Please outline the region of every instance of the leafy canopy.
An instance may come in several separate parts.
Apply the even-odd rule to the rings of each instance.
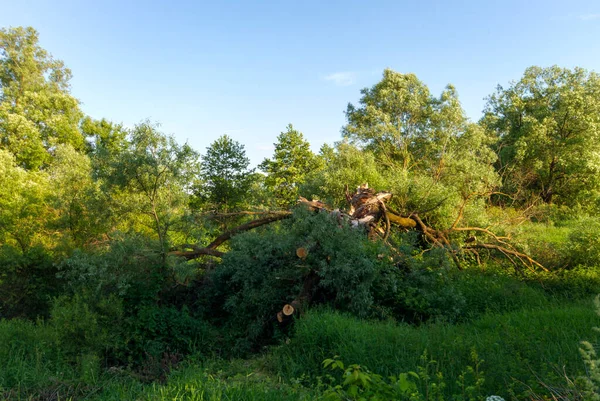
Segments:
[[[469,122],[460,104],[456,90],[449,84],[439,97],[432,96],[427,86],[413,74],[402,74],[386,68],[382,80],[371,88],[366,88],[361,91],[362,95],[358,107],[351,104],[347,107],[346,115],[348,123],[342,130],[344,137],[368,150],[373,152],[378,162],[393,171],[412,171],[430,177],[436,182],[441,182],[457,189],[465,196],[472,192],[482,192],[494,186],[497,180],[492,164],[496,157],[490,148],[491,140],[477,125]]]
[[[6,149],[14,155],[19,166],[31,169],[37,169],[46,165],[51,159],[51,150],[59,144],[68,144],[79,150],[84,148],[84,140],[79,130],[79,123],[82,117],[78,100],[69,94],[71,71],[65,67],[62,61],[53,59],[47,52],[38,45],[38,33],[32,28],[20,28],[0,29],[0,149]]]
[[[248,193],[253,181],[253,171],[248,169],[250,161],[245,152],[244,146],[227,135],[223,135],[209,146],[201,162],[201,175],[202,183],[195,193],[202,199],[215,209],[228,211],[235,209],[243,204],[249,195]]]
[[[109,174],[105,179],[108,186],[121,191],[115,193],[131,211],[139,213],[140,218],[147,217],[146,226],[151,228],[163,246],[168,238],[169,230],[176,220],[182,215],[187,204],[188,190],[198,170],[197,162],[198,156],[187,144],[181,146],[177,144],[173,138],[165,135],[158,130],[158,126],[146,121],[139,124],[130,132],[128,148],[110,160]]]
[[[549,68],[529,67],[519,81],[511,83],[508,88],[498,87],[497,92],[489,97],[483,122],[488,129],[496,135],[499,141],[496,148],[499,155],[498,167],[503,176],[505,190],[525,199],[537,195],[546,203],[556,202],[570,205],[597,197],[600,186],[600,75],[578,68],[572,70],[555,66]]]
[[[289,124],[286,131],[281,133],[277,138],[274,154],[272,159],[265,159],[259,167],[263,171],[268,174],[265,180],[266,187],[273,192],[277,205],[281,207],[288,207],[294,203],[297,199],[299,194],[299,187],[305,180],[308,173],[318,167],[317,163],[317,159],[310,149],[310,145],[304,138],[303,134],[295,129]]]

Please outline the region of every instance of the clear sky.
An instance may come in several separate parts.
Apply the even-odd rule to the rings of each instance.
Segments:
[[[289,122],[302,132],[316,150],[324,143],[339,140],[346,104],[360,99],[360,89],[375,84],[386,67],[405,73],[414,72],[437,96],[447,83],[455,85],[464,108],[473,120],[479,119],[487,97],[500,84],[519,79],[526,67],[533,65],[575,67],[600,71],[600,0],[559,0],[367,1],[292,1],[138,1],[0,0],[0,27],[31,26],[39,31],[41,45],[73,70],[72,92],[82,103],[83,111],[95,118],[105,118],[131,126],[146,118],[160,122],[163,130],[203,153],[208,145],[220,135],[227,134],[244,144],[254,165],[272,154],[272,143]]]

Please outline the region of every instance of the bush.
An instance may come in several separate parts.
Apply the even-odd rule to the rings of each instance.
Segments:
[[[422,322],[432,318],[456,321],[464,309],[465,299],[455,288],[450,285],[450,272],[457,268],[451,266],[445,251],[441,249],[433,249],[424,255],[408,256],[404,261],[401,269],[386,272],[376,284],[381,285],[377,292],[378,297],[377,304],[381,306],[382,318],[391,317],[397,320],[411,322]],[[403,251],[410,251],[410,247]]]
[[[529,278],[530,285],[543,289],[547,293],[559,299],[580,300],[585,300],[590,299],[595,295],[600,293],[600,265],[596,266],[578,266],[572,269],[566,270],[566,269],[550,273],[540,273]]]
[[[562,220],[556,224],[552,222],[544,223],[527,223],[519,226],[515,233],[523,249],[546,267],[552,270],[558,270],[564,268],[570,269],[579,266],[594,266],[600,264],[600,218],[582,217],[576,220]]]
[[[587,218],[580,221],[572,230],[568,238],[567,251],[571,267],[572,266],[582,265],[587,266],[595,266],[600,264],[600,219],[596,218]]]
[[[544,223],[544,224],[561,226],[569,223],[583,212],[579,209],[574,209],[564,205],[550,204],[543,203],[532,208],[529,212],[530,218],[532,222]]]
[[[51,299],[61,291],[61,283],[56,277],[57,271],[49,252],[40,247],[33,247],[23,253],[10,246],[7,245],[0,247],[0,318],[10,318],[19,317],[32,319],[48,316]]]
[[[58,346],[68,362],[77,363],[86,358],[92,358],[96,356],[104,359],[121,346],[123,315],[122,301],[113,295],[105,299],[97,299],[81,294],[76,294],[71,297],[61,296],[54,301],[51,312],[51,318],[47,324],[54,329]]]
[[[390,175],[387,188],[383,188],[394,194],[389,206],[393,209],[409,214],[414,213],[420,213],[420,215],[429,226],[440,228],[448,228],[456,218],[456,214],[462,202],[459,192],[454,188],[446,185],[425,175],[406,173],[398,174],[394,172]],[[470,215],[469,208],[473,207],[476,202],[471,202],[467,210]]]
[[[570,232],[571,234],[574,224],[565,222],[563,225],[555,225],[551,223],[526,223],[519,226],[515,234],[516,238],[515,242],[521,249],[547,268],[551,270],[556,271],[571,265],[569,258],[567,248]]]
[[[80,293],[84,291],[95,297],[106,297],[113,294],[134,304],[147,300],[155,300],[165,280],[164,269],[164,263],[158,251],[159,245],[141,236],[130,236],[118,235],[106,247],[87,252],[80,250],[76,250],[73,255],[60,263],[58,276],[64,280],[66,288],[71,294]]]
[[[383,271],[376,282],[378,286],[376,304],[381,307],[381,318],[391,317],[399,321],[418,323],[431,320],[450,322],[458,322],[470,320],[488,312],[504,312],[519,309],[545,306],[547,301],[544,291],[510,274],[506,270],[490,264],[483,268],[465,266],[466,270],[459,270],[452,264],[444,250],[436,248],[422,254],[416,252],[416,238],[412,234],[395,239],[400,245],[401,252],[407,256],[398,270]]]
[[[132,364],[138,367],[149,361],[159,361],[165,353],[184,355],[201,345],[210,353],[207,338],[213,329],[185,304],[192,305],[194,288],[174,285],[175,261],[162,259],[155,243],[139,236],[121,236],[112,241],[107,248],[91,253],[78,251],[60,264],[60,277],[64,279],[70,295],[59,298],[56,303],[51,322],[59,331],[61,326],[66,327],[61,332],[65,337],[73,336],[73,349],[86,350],[92,355],[100,355],[112,364]]]
[[[170,306],[145,305],[138,308],[137,312],[128,318],[125,327],[127,342],[127,351],[130,355],[129,359],[135,363],[146,362],[150,360],[159,360],[166,354],[176,354],[183,355],[196,351],[206,355],[216,351],[216,341],[217,333],[208,323],[196,317],[192,316],[187,308],[178,309]]]

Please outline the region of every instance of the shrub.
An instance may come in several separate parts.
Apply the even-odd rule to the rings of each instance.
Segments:
[[[543,203],[532,208],[529,212],[531,221],[548,224],[554,224],[560,226],[567,224],[581,214],[582,210],[575,209],[564,205],[550,204]]]
[[[97,299],[81,294],[76,294],[71,297],[61,296],[54,301],[51,312],[51,318],[48,323],[55,332],[57,344],[67,361],[74,363],[81,362],[82,358],[90,360],[95,356],[104,358],[122,345],[120,343],[122,334],[123,314],[122,301],[113,295],[103,299]]]
[[[125,327],[129,359],[136,363],[149,359],[159,360],[165,353],[174,354],[187,354],[194,351],[207,355],[214,351],[216,347],[214,343],[217,334],[208,323],[199,318],[192,316],[187,308],[178,309],[171,306],[141,305],[136,312],[128,318]]]
[[[387,280],[379,282],[387,284],[386,288],[382,288],[377,293],[379,297],[378,302],[383,308],[389,310],[389,316],[401,321],[420,322],[433,318],[454,321],[464,312],[465,300],[461,293],[456,290],[451,284],[450,273],[455,267],[450,265],[444,250],[434,249],[423,256],[409,257],[405,261],[404,269],[387,273]]]
[[[515,234],[516,238],[515,242],[526,252],[548,269],[555,271],[566,267],[571,264],[569,258],[567,249],[568,239],[573,227],[573,223],[565,223],[561,225],[555,225],[551,223],[526,223],[519,226]],[[515,228],[508,228],[510,230]]]
[[[191,352],[197,345],[207,346],[207,338],[213,329],[185,304],[193,305],[191,293],[196,289],[174,285],[175,261],[162,259],[157,244],[141,236],[118,236],[105,248],[90,252],[76,251],[72,256],[61,263],[59,275],[64,279],[70,294],[57,299],[50,323],[57,327],[65,337],[72,336],[74,349],[89,351],[90,355],[98,355],[107,359],[112,363],[130,363],[139,366],[150,361],[160,361],[164,353],[183,354]]]
[[[415,252],[415,240],[409,236],[400,247],[403,254],[407,255],[400,269],[382,272],[375,284],[381,287],[376,292],[376,304],[381,307],[381,317],[392,317],[397,320],[408,322],[422,322],[431,320],[450,322],[461,322],[477,317],[487,312],[504,312],[518,309],[545,306],[547,301],[544,291],[538,288],[530,286],[522,280],[491,264],[484,267],[468,267],[464,270],[457,270],[455,265],[451,263],[444,250],[435,248],[423,254]]]
[[[73,255],[60,263],[58,276],[64,280],[66,288],[73,294],[84,291],[96,297],[105,297],[112,294],[136,304],[144,300],[155,300],[165,278],[163,272],[164,263],[157,251],[158,245],[141,236],[131,236],[117,235],[106,247],[90,251],[76,250]]]
[[[60,282],[56,277],[57,271],[49,252],[40,247],[33,247],[23,253],[10,246],[6,245],[0,248],[0,318],[11,318],[18,317],[34,319],[38,317],[44,317],[48,315],[51,299],[59,294],[61,287]]]
[[[578,266],[572,269],[566,270],[566,269],[550,273],[540,273],[535,276],[528,278],[531,286],[535,286],[542,289],[547,293],[559,299],[563,299],[576,300],[581,299],[585,300],[590,299],[596,294],[600,293],[600,265],[596,266]]]
[[[571,232],[568,239],[567,250],[571,266],[583,265],[586,266],[592,266],[600,264],[600,219],[596,218],[586,218],[578,222]]]

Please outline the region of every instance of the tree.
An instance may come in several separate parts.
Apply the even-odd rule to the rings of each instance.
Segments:
[[[306,176],[305,182],[302,186],[302,192],[310,196],[324,201],[336,208],[345,208],[349,204],[344,196],[346,185],[352,190],[365,183],[380,188],[386,187],[387,183],[373,153],[369,151],[364,151],[346,142],[339,142],[334,149],[329,146],[322,146],[319,156],[322,160],[322,168],[313,171]]]
[[[252,184],[253,171],[248,169],[250,162],[245,153],[244,146],[224,134],[209,146],[201,162],[201,184],[196,190],[196,194],[212,207],[221,211],[230,211],[243,204],[248,196],[248,192]]]
[[[14,155],[19,166],[29,169],[37,169],[48,164],[51,158],[50,152],[59,144],[69,144],[79,151],[84,148],[84,140],[78,128],[82,115],[78,100],[69,94],[71,73],[62,61],[53,59],[47,52],[38,45],[38,33],[32,28],[20,28],[0,29],[0,148],[8,150]]]
[[[303,183],[307,174],[318,167],[316,158],[310,149],[310,145],[304,138],[301,132],[295,130],[291,124],[289,124],[286,131],[279,135],[275,144],[275,149],[273,159],[266,159],[260,164],[259,168],[267,174],[265,181],[267,188],[272,191],[275,197],[276,204],[281,207],[288,207],[298,199],[299,186]]]
[[[0,246],[5,244],[18,247],[25,254],[33,245],[38,244],[44,239],[46,224],[49,219],[50,211],[46,204],[49,195],[48,180],[47,175],[43,172],[31,172],[17,166],[14,155],[0,148]]]
[[[127,205],[129,209],[149,218],[149,223],[165,251],[168,238],[169,230],[175,221],[183,214],[183,210],[187,204],[188,191],[198,169],[197,163],[198,155],[186,144],[182,146],[178,145],[174,139],[163,134],[158,130],[158,126],[146,121],[135,126],[129,137],[129,145],[118,157],[110,159],[110,169],[106,170],[109,176],[105,177],[105,183],[108,187],[115,186],[124,193],[114,193]]]
[[[600,188],[600,75],[580,68],[570,70],[554,66],[549,68],[531,67],[526,70],[520,81],[511,83],[508,88],[498,87],[496,93],[489,97],[482,123],[498,137],[497,151],[499,156],[497,166],[504,179],[505,191],[520,196],[522,200],[532,196],[537,196],[547,203],[554,202],[572,204],[582,201],[585,195]]]
[[[428,88],[413,74],[401,74],[386,68],[383,74],[383,79],[371,88],[365,88],[361,91],[362,95],[359,108],[349,103],[346,112],[348,123],[342,130],[344,137],[364,146],[368,149],[374,151],[386,165],[399,164],[405,170],[413,168],[420,160],[416,152],[420,143],[430,137],[431,133],[430,127],[435,104],[435,99],[431,96]]]
[[[413,74],[402,74],[386,69],[380,82],[370,88],[363,89],[359,107],[349,104],[346,113],[348,122],[342,131],[345,137],[374,153],[379,163],[396,174],[399,170],[428,176],[435,182],[440,182],[459,191],[464,198],[472,192],[484,192],[496,185],[497,179],[492,166],[495,156],[490,147],[492,140],[477,125],[470,122],[460,104],[456,90],[449,84],[439,97],[432,96],[428,88]]]
[[[95,120],[89,117],[85,117],[81,123],[81,131],[88,139],[87,145],[88,149],[88,153],[97,153],[103,150],[115,154],[124,150],[127,146],[127,130],[120,124],[116,124],[105,119],[99,120]]]
[[[51,200],[57,216],[54,226],[67,234],[63,238],[75,246],[80,247],[100,233],[105,226],[104,213],[99,211],[100,207],[94,207],[102,196],[98,181],[94,181],[92,175],[92,168],[90,159],[86,154],[76,151],[71,145],[59,145],[55,151],[55,156],[52,164],[48,170],[51,189]]]

